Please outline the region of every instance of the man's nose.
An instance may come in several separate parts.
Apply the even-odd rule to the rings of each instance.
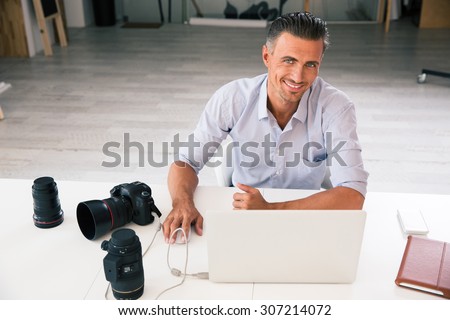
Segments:
[[[292,72],[292,80],[297,83],[301,83],[303,81],[305,74],[304,76],[305,68],[302,66],[298,66],[300,67],[296,67]]]

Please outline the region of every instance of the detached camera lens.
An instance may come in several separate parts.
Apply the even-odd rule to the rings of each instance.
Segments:
[[[61,208],[58,192],[57,185],[52,177],[40,177],[33,181],[32,191],[34,210],[33,218],[35,226],[42,228],[51,228],[60,225],[64,219],[64,214]]]
[[[110,282],[114,297],[117,299],[135,300],[141,297],[144,291],[144,270],[142,260],[142,248],[139,238],[133,230],[124,228],[113,232],[110,240],[102,243],[101,248],[108,252],[103,261],[104,265],[104,271],[106,279]]]

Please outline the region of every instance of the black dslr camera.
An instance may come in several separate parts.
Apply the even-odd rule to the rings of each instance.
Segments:
[[[92,200],[79,203],[77,207],[77,218],[80,229],[85,237],[90,240],[94,240],[112,230],[122,226],[132,221],[140,225],[148,225],[154,221],[153,211],[161,218],[161,213],[155,204],[152,195],[151,188],[144,183],[137,181],[132,183],[126,183],[115,186],[110,191],[111,197],[103,200]]]
[[[101,245],[102,249],[108,252],[103,261],[104,269],[106,280],[110,282],[115,299],[135,300],[142,296],[144,289],[144,271],[142,259],[142,248],[138,237],[133,230],[124,228],[113,231],[110,241],[103,241]]]

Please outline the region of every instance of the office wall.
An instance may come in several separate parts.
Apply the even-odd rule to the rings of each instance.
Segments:
[[[311,11],[316,15],[322,17],[327,20],[338,21],[360,20],[366,17],[371,20],[375,21],[377,17],[378,4],[379,0],[310,0]],[[159,14],[157,1],[139,0],[123,0],[124,11],[124,15],[128,16],[130,21],[149,22],[154,22],[159,21]],[[227,5],[227,0],[195,0],[201,11],[206,17],[224,18],[224,12]],[[253,4],[257,5],[262,2],[266,2],[269,8],[278,10],[280,5],[280,0],[228,0],[228,3],[234,7],[237,11],[238,15],[248,9]],[[300,0],[287,0],[283,7],[283,13],[303,10],[304,1]],[[181,22],[181,7],[182,1],[172,0],[172,22]],[[188,16],[196,16],[196,10],[191,0],[186,0],[188,4]],[[162,1],[165,15],[167,18],[168,12],[167,1]]]
[[[154,0],[153,1],[143,0],[122,0],[122,4],[123,16],[127,17],[129,22],[160,22],[160,14],[159,10],[158,1]],[[183,1],[179,0],[172,0],[172,22],[180,23],[182,19],[181,18],[181,7]],[[165,21],[167,22],[169,13],[168,1],[161,1],[164,14]]]
[[[66,17],[67,27],[72,27],[76,28],[89,26],[95,24],[94,14],[93,7],[93,0],[64,0],[64,2]],[[115,0],[116,17],[118,20],[122,18],[123,4],[123,0]],[[153,1],[147,1],[148,2],[155,2]]]
[[[94,19],[93,17],[92,0],[64,0],[67,27],[84,27],[93,23]]]

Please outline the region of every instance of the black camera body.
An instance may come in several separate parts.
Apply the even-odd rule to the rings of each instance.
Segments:
[[[152,197],[151,188],[144,183],[137,181],[132,183],[126,183],[115,186],[110,191],[111,197],[103,200],[92,200],[79,203],[77,207],[77,218],[80,229],[85,237],[90,240],[97,239],[112,230],[122,226],[132,221],[139,225],[148,225],[154,221],[153,211],[161,218],[161,213],[156,206]]]
[[[162,215],[156,207],[153,199],[151,195],[152,192],[150,187],[144,183],[138,181],[131,183],[126,183],[118,185],[114,187],[110,190],[111,197],[125,198],[124,201],[128,200],[131,204],[131,213],[132,211],[131,220],[139,225],[146,225],[152,223],[154,220],[154,216],[150,213],[154,211],[160,216]]]
[[[135,300],[142,296],[144,289],[144,271],[142,259],[142,248],[138,237],[133,230],[124,228],[113,231],[110,241],[103,241],[101,245],[102,249],[108,252],[103,261],[105,276],[106,280],[110,281],[114,297],[121,300]]]

